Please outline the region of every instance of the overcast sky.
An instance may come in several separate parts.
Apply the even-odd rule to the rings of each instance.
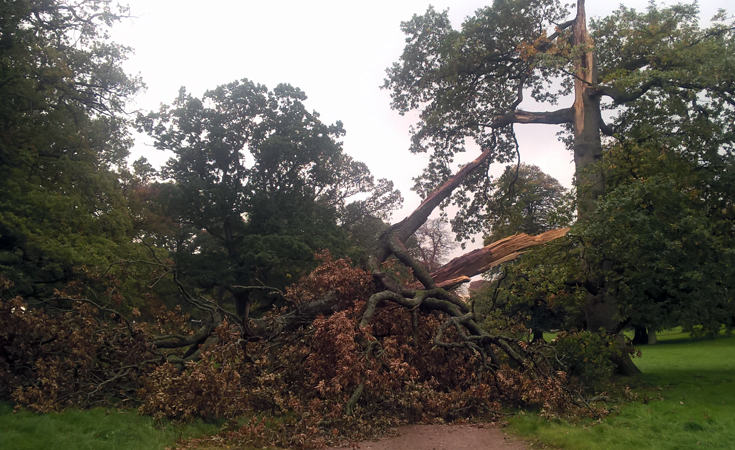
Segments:
[[[129,0],[133,19],[114,26],[113,37],[117,42],[132,47],[136,52],[125,65],[128,72],[140,74],[149,88],[138,96],[134,107],[147,111],[172,102],[183,85],[195,97],[219,85],[246,78],[272,89],[279,83],[288,83],[302,89],[308,96],[307,107],[318,112],[326,124],[341,120],[345,127],[344,150],[356,159],[365,162],[375,176],[391,179],[402,192],[405,199],[403,210],[394,214],[394,221],[403,218],[421,202],[410,189],[413,177],[420,173],[427,161],[427,156],[409,154],[409,130],[412,120],[391,110],[389,93],[381,89],[387,68],[400,57],[405,42],[400,23],[425,12],[430,3],[439,11],[447,9],[456,29],[463,19],[491,1],[465,0],[375,0],[368,2],[335,0]],[[556,140],[557,125],[522,125],[518,127],[522,161],[537,165],[569,188],[573,173],[572,155]],[[144,156],[157,165],[168,157],[150,146],[150,140],[138,138],[132,157]],[[618,6],[616,1],[587,1],[587,17],[605,16]],[[702,17],[708,20],[720,8],[727,8],[727,0],[702,1]],[[644,0],[629,0],[621,3],[643,10],[648,2]],[[539,107],[523,104],[520,108],[535,109]],[[467,155],[467,160],[474,159],[476,151]]]

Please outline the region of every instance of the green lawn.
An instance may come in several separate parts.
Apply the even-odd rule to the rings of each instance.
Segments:
[[[0,450],[161,450],[172,445],[181,437],[216,433],[220,427],[216,425],[199,423],[183,426],[175,426],[169,423],[156,424],[152,418],[138,415],[135,410],[121,410],[98,408],[87,411],[70,410],[63,413],[37,414],[26,411],[13,413],[11,405],[0,402]]]
[[[670,450],[702,448],[707,449],[735,449],[735,337],[723,337],[713,340],[693,340],[680,332],[670,332],[659,335],[659,344],[641,347],[642,356],[634,361],[645,374],[633,382],[640,400],[621,406],[611,415],[599,422],[589,421],[573,424],[558,420],[547,421],[532,415],[525,415],[511,419],[509,431],[535,440],[536,446],[542,444],[563,449],[600,449],[610,450],[651,449]]]

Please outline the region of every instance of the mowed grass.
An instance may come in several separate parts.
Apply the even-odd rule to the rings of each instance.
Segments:
[[[37,414],[26,411],[13,413],[12,406],[7,403],[0,403],[0,449],[6,450],[161,450],[172,445],[182,437],[197,436],[217,433],[220,427],[215,424],[207,424],[199,422],[188,425],[174,425],[170,423],[157,423],[151,418],[138,415],[135,410],[122,410],[99,408],[86,411],[71,410],[61,413]]]
[[[681,332],[670,332],[659,335],[659,344],[641,347],[642,356],[634,360],[643,373],[637,380],[629,380],[639,398],[634,402],[616,406],[612,414],[600,421],[585,420],[577,423],[555,420],[548,421],[531,414],[524,415],[511,419],[510,432],[533,438],[531,442],[532,449],[540,444],[561,449],[581,449],[629,450],[633,448],[663,450],[696,449],[735,449],[735,337],[723,337],[713,340],[693,340]]]

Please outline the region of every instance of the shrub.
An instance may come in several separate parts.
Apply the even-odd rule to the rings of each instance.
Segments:
[[[570,376],[576,377],[588,390],[601,389],[608,383],[612,376],[615,368],[612,358],[619,350],[614,337],[608,335],[586,331],[579,332],[560,332],[557,336],[555,342],[556,356],[561,368]]]

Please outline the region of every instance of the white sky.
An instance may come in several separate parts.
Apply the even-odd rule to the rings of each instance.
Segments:
[[[318,112],[325,123],[343,122],[347,132],[343,149],[356,159],[365,162],[376,177],[392,179],[405,198],[403,210],[394,214],[394,221],[406,217],[421,201],[411,190],[412,178],[420,173],[429,158],[425,155],[413,155],[408,151],[410,118],[402,117],[390,109],[389,91],[379,89],[385,77],[385,69],[398,60],[405,43],[400,23],[425,12],[430,3],[439,11],[447,9],[456,29],[466,17],[492,0],[374,0],[370,2],[338,0],[128,0],[135,19],[116,25],[112,34],[115,41],[136,49],[125,66],[129,73],[140,73],[149,89],[138,97],[134,107],[146,111],[173,102],[181,85],[196,97],[219,85],[246,78],[272,89],[279,83],[288,83],[303,90],[308,96],[307,107]],[[557,125],[523,125],[518,127],[522,161],[537,165],[569,188],[573,173],[572,155],[556,140]],[[155,164],[162,164],[168,157],[151,147],[149,138],[139,137],[133,152],[133,159],[143,155]],[[588,0],[587,17],[607,16],[619,2]],[[701,1],[702,18],[708,21],[719,8],[727,8],[727,0]],[[626,0],[622,4],[639,9],[645,9],[648,0]],[[531,110],[546,109],[523,103],[521,107]],[[472,151],[466,158],[471,161],[478,154]],[[559,106],[548,109],[569,106],[563,100]]]

